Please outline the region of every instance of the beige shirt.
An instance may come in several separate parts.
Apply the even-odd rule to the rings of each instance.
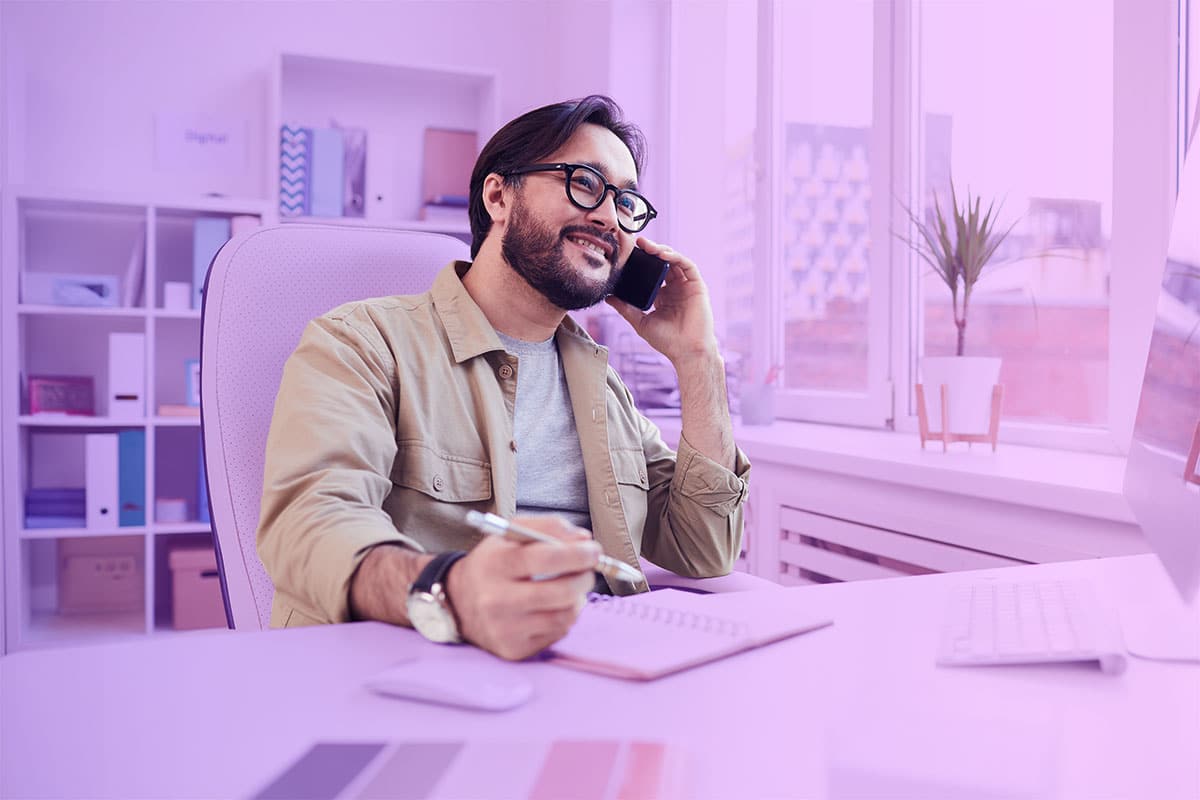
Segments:
[[[442,270],[427,294],[370,299],[344,305],[310,322],[285,366],[267,444],[263,493],[257,541],[259,556],[275,584],[272,627],[348,621],[349,580],[369,548],[382,543],[401,543],[419,551],[468,550],[483,536],[464,524],[470,508],[512,517],[516,511],[516,460],[513,425],[518,365],[460,281],[470,263],[455,262]],[[556,333],[581,445],[594,536],[605,552],[638,568],[638,554],[671,571],[696,578],[729,573],[740,549],[749,464],[739,449],[733,473],[681,441],[678,454],[665,445],[656,426],[638,412],[628,391],[607,361],[607,351],[567,316]],[[615,592],[646,591],[644,580],[633,587],[616,585]]]

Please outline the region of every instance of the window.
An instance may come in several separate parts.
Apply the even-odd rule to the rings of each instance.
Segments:
[[[1167,98],[1137,87],[1170,85],[1161,53],[1175,10],[1141,13],[1110,0],[729,0],[720,4],[676,0],[672,6],[673,221],[670,233],[710,275],[719,334],[745,380],[759,381],[777,367],[776,413],[783,418],[916,430],[914,386],[921,356],[954,353],[958,341],[945,285],[921,276],[905,243],[905,207],[924,215],[934,194],[947,204],[949,184],[1002,202],[1001,223],[1016,225],[975,290],[965,338],[965,353],[1002,356],[1005,391],[1002,440],[1118,452],[1123,426],[1132,426],[1140,355],[1132,336],[1150,292],[1139,267],[1157,247],[1158,191],[1166,198],[1167,177],[1159,174],[1162,140],[1177,113]],[[1180,26],[1197,40],[1196,0],[1180,0]],[[1200,57],[1181,67],[1181,78],[1200,86]],[[1114,185],[1126,205],[1114,226]],[[1187,114],[1200,119],[1194,91]]]
[[[1112,205],[1113,8],[1111,0],[1056,0],[1051,3],[1023,1],[1000,3],[923,2],[918,8],[920,68],[916,96],[923,148],[925,186],[919,195],[926,214],[931,214],[933,193],[946,211],[951,177],[960,196],[965,188],[982,197],[984,210],[993,199],[1002,206],[999,230],[1015,225],[972,293],[965,331],[965,355],[1001,356],[1005,419],[1104,426],[1108,422],[1109,252]],[[957,336],[947,287],[934,275],[921,278],[923,352],[930,356],[956,353]],[[962,32],[988,30],[988,36],[964,36]]]

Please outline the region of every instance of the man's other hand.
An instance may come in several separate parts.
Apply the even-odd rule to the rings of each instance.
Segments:
[[[518,516],[513,522],[553,536],[565,544],[519,543],[493,536],[485,537],[448,572],[447,592],[459,624],[461,636],[467,641],[508,660],[520,660],[537,653],[562,638],[576,620],[594,583],[593,572],[602,550],[589,533],[556,516]]]

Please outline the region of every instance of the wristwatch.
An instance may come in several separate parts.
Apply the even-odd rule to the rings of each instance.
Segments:
[[[446,590],[446,577],[452,565],[467,554],[462,551],[449,551],[437,555],[424,568],[411,586],[406,605],[409,619],[413,627],[426,638],[437,643],[456,643],[462,641]]]

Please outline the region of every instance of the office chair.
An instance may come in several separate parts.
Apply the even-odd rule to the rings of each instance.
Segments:
[[[307,322],[345,302],[372,297],[425,292],[438,272],[452,260],[470,258],[466,243],[446,235],[379,228],[293,223],[262,228],[229,240],[215,256],[206,281],[201,326],[201,430],[212,523],[227,619],[235,629],[267,629],[275,589],[255,550],[266,440],[285,360],[292,353]]]
[[[307,322],[344,302],[371,297],[425,292],[439,270],[454,259],[469,259],[468,245],[450,236],[379,228],[291,223],[259,229],[228,241],[215,256],[206,280],[201,325],[201,431],[211,516],[227,619],[235,629],[267,629],[275,590],[256,550],[266,440],[284,363],[294,349]],[[743,572],[704,581],[679,577],[643,561],[642,566],[654,588],[672,587],[705,592],[741,591],[778,585]]]

